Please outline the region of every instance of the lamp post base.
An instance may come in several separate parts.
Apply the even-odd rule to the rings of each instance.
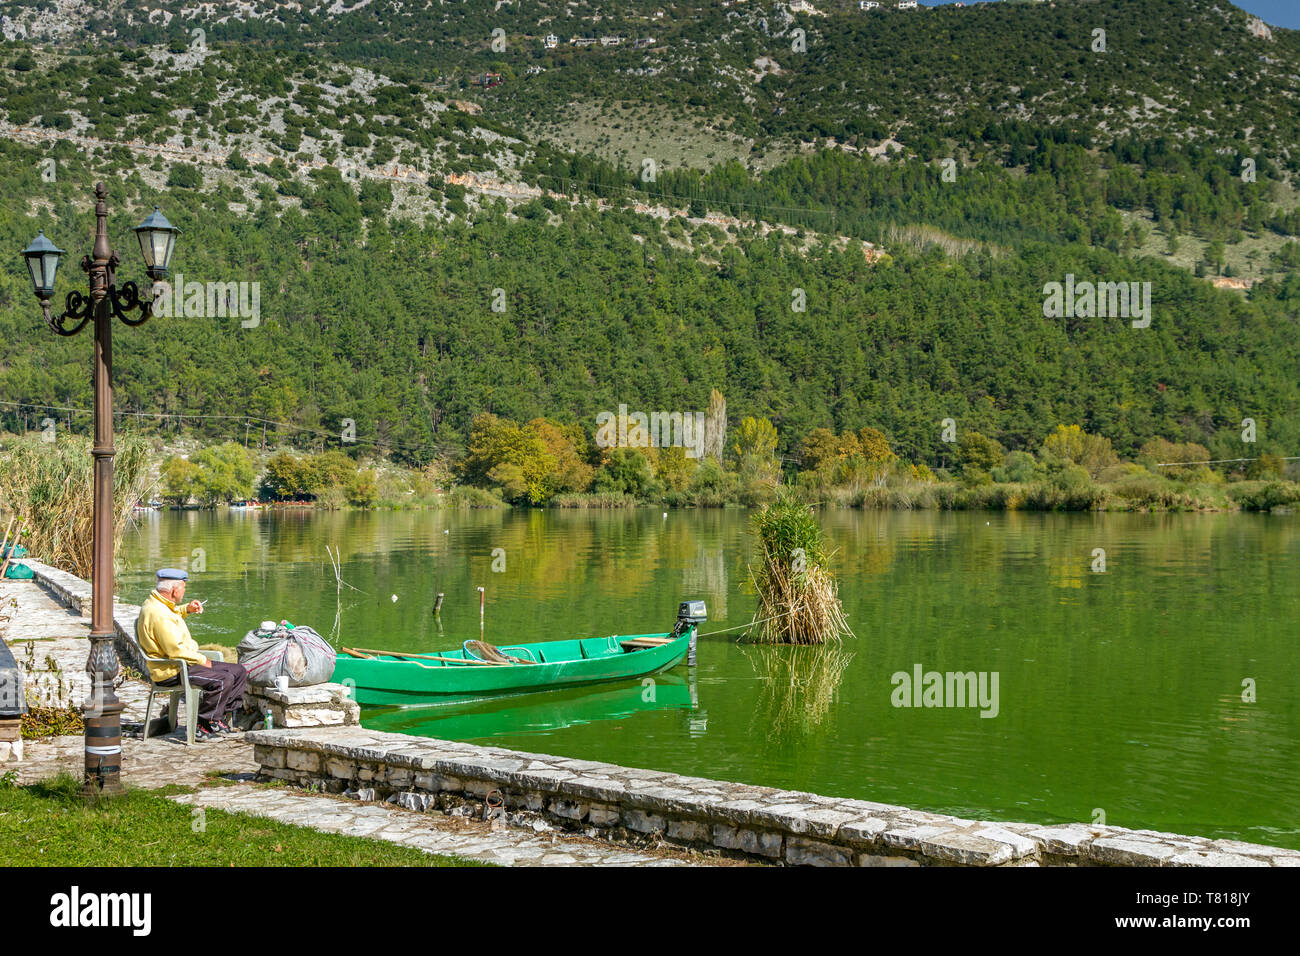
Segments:
[[[91,694],[83,708],[85,731],[85,771],[83,794],[87,801],[93,801],[103,796],[113,796],[123,792],[120,776],[122,751],[120,717],[122,706],[115,693],[113,682],[119,668],[112,635],[91,634],[92,649],[86,666],[92,682]]]

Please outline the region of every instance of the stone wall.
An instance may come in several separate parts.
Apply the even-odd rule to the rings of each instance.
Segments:
[[[1232,841],[1076,823],[1057,825],[979,822],[867,801],[829,797],[606,764],[348,727],[254,731],[247,735],[264,777],[430,810],[451,800],[542,815],[555,824],[615,843],[655,838],[684,846],[787,865],[874,866],[961,865],[988,866],[1084,865],[1161,866],[1300,866],[1300,852]]]
[[[79,612],[82,617],[90,617],[92,607],[92,584],[70,573],[25,557],[22,562],[32,569],[36,581],[64,605]],[[140,612],[140,606],[117,602],[115,597],[113,612],[113,621],[116,638],[114,643],[121,663],[139,669],[143,662],[136,660],[133,637],[136,620]]]
[[[14,717],[10,718],[0,718],[0,765],[19,762],[23,757],[23,742],[20,730],[21,718]]]
[[[360,705],[350,698],[349,688],[339,683],[324,683],[314,685],[288,688],[284,693],[272,687],[247,687],[244,704],[245,719],[240,723],[243,729],[263,727],[266,713],[270,710],[273,728],[292,728],[334,726],[360,726]]]

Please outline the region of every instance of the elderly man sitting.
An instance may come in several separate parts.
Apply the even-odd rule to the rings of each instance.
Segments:
[[[190,684],[203,689],[195,736],[196,740],[237,732],[227,723],[226,716],[242,703],[247,681],[247,670],[238,663],[212,662],[200,652],[183,618],[188,614],[202,614],[202,605],[196,600],[183,605],[188,575],[184,570],[164,569],[158,571],[156,588],[142,605],[136,626],[137,638],[146,655],[186,661]],[[154,682],[163,686],[178,686],[180,677],[179,667],[174,664],[149,663]]]

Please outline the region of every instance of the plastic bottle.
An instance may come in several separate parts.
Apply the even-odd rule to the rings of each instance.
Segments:
[[[273,729],[273,720],[271,708],[268,708],[265,713],[264,729]]]

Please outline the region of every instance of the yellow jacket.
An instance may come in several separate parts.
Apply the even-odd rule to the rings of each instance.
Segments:
[[[187,612],[182,608],[178,609],[173,603],[154,591],[143,604],[136,622],[136,638],[147,656],[183,660],[190,665],[208,666],[211,662],[199,649],[183,619]],[[152,664],[148,666],[155,682],[167,680],[178,675],[179,667],[173,664]]]

